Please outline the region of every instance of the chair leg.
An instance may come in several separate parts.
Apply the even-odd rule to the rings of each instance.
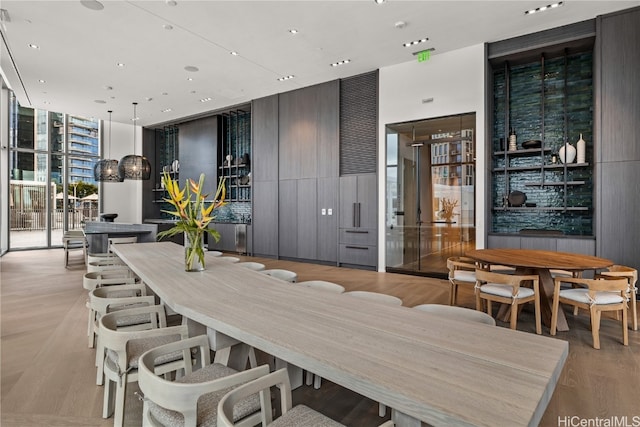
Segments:
[[[514,330],[516,329],[517,323],[517,319],[518,309],[519,305],[514,303],[511,304],[510,324],[510,328]]]
[[[122,427],[124,423],[124,409],[126,393],[127,381],[127,376],[125,373],[117,384],[115,404],[114,421],[114,427]]]
[[[593,341],[593,345],[595,349],[600,349],[599,333],[600,323],[600,311],[593,304],[590,309],[591,319],[591,324]]]
[[[534,299],[534,309],[535,313],[536,329],[536,333],[540,335],[542,334],[541,319],[541,307],[540,298],[539,294],[535,294]]]
[[[379,403],[379,415],[380,417],[384,417],[386,414],[386,405]]]
[[[314,375],[314,382],[313,380],[314,389],[318,390],[321,386],[322,377],[318,375]]]
[[[114,384],[110,379],[106,379],[104,387],[103,396],[103,412],[102,417],[106,419],[112,415],[114,410],[113,405],[113,388]]]
[[[622,312],[622,321],[623,341],[623,345],[627,346],[628,344],[628,319],[627,308],[623,305]]]
[[[637,293],[635,289],[632,289],[630,295],[630,299],[632,322],[632,327],[634,331],[638,330],[637,304]]]
[[[105,352],[104,348],[100,342],[100,338],[98,335],[98,339],[96,347],[96,365],[97,369],[96,380],[96,385],[102,385],[105,380],[104,371],[104,356],[105,358],[104,352]]]

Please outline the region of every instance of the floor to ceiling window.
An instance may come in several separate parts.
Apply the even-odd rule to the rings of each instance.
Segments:
[[[95,120],[53,112],[23,107],[14,99],[10,104],[9,190],[9,249],[22,249],[61,246],[62,231],[81,228],[85,221],[96,220],[98,216],[98,187],[93,178],[93,166],[99,158],[100,148],[100,122]]]
[[[386,209],[386,271],[398,271],[442,277],[447,274],[446,261],[448,257],[463,255],[466,249],[475,247],[475,113],[386,125],[387,158]]]

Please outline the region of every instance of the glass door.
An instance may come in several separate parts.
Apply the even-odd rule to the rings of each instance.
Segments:
[[[447,275],[446,261],[449,256],[462,256],[467,248],[475,248],[475,113],[387,125],[387,161],[386,246],[387,271],[401,271],[440,277]]]

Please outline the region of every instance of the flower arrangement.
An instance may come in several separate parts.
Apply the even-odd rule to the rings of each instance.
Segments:
[[[204,233],[209,233],[217,242],[220,238],[220,234],[214,229],[208,227],[209,223],[215,218],[213,214],[214,210],[225,205],[225,179],[221,176],[213,201],[206,203],[207,194],[202,194],[205,179],[205,175],[201,174],[197,183],[191,179],[187,180],[185,187],[181,190],[177,181],[172,179],[168,172],[163,172],[162,183],[169,196],[165,201],[175,207],[174,211],[164,210],[162,211],[178,218],[176,224],[168,230],[158,233],[158,238],[170,237],[180,233],[184,233],[185,241],[185,267],[187,271],[193,270],[196,259],[204,269],[204,250],[202,244]]]

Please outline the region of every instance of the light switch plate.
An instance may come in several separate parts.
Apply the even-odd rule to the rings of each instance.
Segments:
[[[328,215],[332,215],[332,210],[330,207],[328,210]]]
[[[326,215],[326,210],[327,209],[323,208],[321,210],[321,215],[324,215],[322,216]]]

